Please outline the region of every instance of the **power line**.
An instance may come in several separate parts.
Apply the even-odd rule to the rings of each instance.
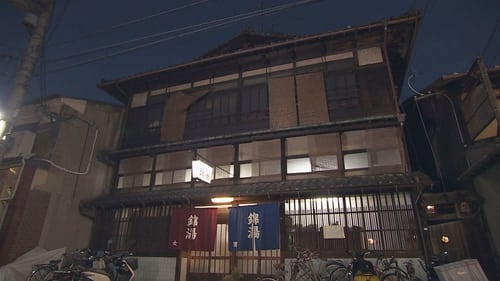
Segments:
[[[91,38],[106,32],[126,26],[133,24],[140,23],[153,18],[156,17],[167,14],[187,8],[201,4],[210,1],[208,0],[202,0],[188,4],[178,7],[163,11],[155,14],[132,20],[122,23],[114,25],[110,27],[101,29],[98,31],[94,31],[81,36],[77,38],[64,41],[54,46],[61,46],[80,41],[83,39]]]
[[[97,52],[103,51],[132,43],[165,35],[175,33],[182,31],[191,29],[207,25],[216,23],[225,20],[241,16],[241,15],[220,19],[214,20],[207,22],[202,23],[179,28],[168,31],[153,34],[137,38],[116,43],[88,50],[78,53],[71,55],[61,57],[47,60],[52,63],[66,60],[85,55],[91,54]],[[251,12],[252,15],[259,12]],[[247,13],[242,15],[248,15]]]
[[[109,54],[100,56],[78,63],[70,65],[64,67],[56,68],[49,70],[49,72],[56,72],[88,64],[97,61],[115,56],[120,55],[140,49],[153,46],[167,41],[179,38],[192,34],[211,29],[214,29],[247,19],[255,17],[264,15],[265,16],[278,13],[285,10],[312,2],[316,1],[318,0],[304,0],[293,3],[282,5],[267,9],[263,11],[259,11],[246,16],[240,17],[236,16],[230,17],[235,19],[213,25],[206,26],[201,28],[175,35],[165,38],[151,42],[146,43],[133,47],[122,50]]]
[[[94,53],[99,52],[118,47],[143,40],[150,39],[158,37],[183,31],[210,25],[220,22],[228,20],[247,19],[251,17],[258,16],[266,15],[274,11],[285,8],[291,4],[286,4],[279,6],[273,7],[262,10],[258,10],[233,16],[227,17],[220,19],[213,20],[206,22],[179,28],[168,31],[153,34],[137,38],[116,43],[80,52],[75,54],[52,59],[48,60],[49,63],[53,63],[66,60],[75,58],[81,56],[88,55]],[[165,39],[170,40],[170,37]]]
[[[62,2],[64,2],[64,5],[61,12],[55,21],[55,23],[53,26],[52,30],[49,31],[46,38],[46,43],[43,45],[47,44],[47,41],[48,43],[59,26],[65,14],[70,2],[71,2],[70,0],[66,0]]]
[[[481,53],[481,54],[484,58],[486,52],[488,48],[491,44],[493,39],[500,24],[500,16],[499,16],[496,21],[495,25],[492,31],[489,36],[487,41]]]
[[[419,25],[419,29],[422,30],[423,27],[425,22],[427,22],[429,15],[434,7],[435,6],[432,5],[436,3],[431,0],[427,0],[423,8],[422,14]],[[419,72],[414,70],[415,60],[414,62],[415,53],[416,53],[415,49],[413,49],[412,54],[412,58],[408,66],[410,69],[411,75],[408,79],[411,79],[411,76],[415,76],[414,74],[416,74],[413,72]],[[414,92],[416,92],[415,89],[409,89],[413,91]],[[411,86],[408,82],[408,86],[411,87]],[[416,5],[416,2],[413,3]]]

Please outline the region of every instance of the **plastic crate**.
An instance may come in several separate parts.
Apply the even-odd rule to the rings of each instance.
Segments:
[[[435,271],[438,276],[440,281],[488,281],[488,280],[478,261],[475,259],[466,259],[463,260],[434,267]]]

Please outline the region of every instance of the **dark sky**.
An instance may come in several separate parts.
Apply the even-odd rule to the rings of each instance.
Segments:
[[[153,70],[189,61],[216,47],[249,28],[259,32],[271,32],[304,35],[309,35],[342,29],[348,26],[362,25],[401,15],[412,9],[418,9],[423,15],[409,70],[415,75],[411,81],[414,88],[421,89],[441,76],[455,72],[466,72],[477,56],[483,56],[487,66],[500,65],[500,0],[353,0],[347,1],[319,0],[301,4],[304,0],[175,0],[164,1],[144,0],[87,0],[83,1],[57,0],[56,6],[50,27],[43,59],[33,76],[25,100],[55,95],[93,99],[108,102],[116,102],[95,86],[101,81]],[[0,2],[0,89],[0,104],[10,92],[19,63],[29,38],[29,30],[22,24],[23,12],[16,10],[5,0]],[[411,92],[406,86],[403,90],[405,96],[410,96]],[[276,13],[261,15],[270,9]],[[294,7],[284,9],[294,3],[298,4]]]

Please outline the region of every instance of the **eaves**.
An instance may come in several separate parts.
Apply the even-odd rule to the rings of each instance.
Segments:
[[[425,184],[416,177],[404,174],[384,174],[378,175],[343,177],[331,177],[297,180],[252,183],[231,185],[199,187],[193,188],[169,189],[154,191],[133,192],[119,191],[97,198],[86,201],[81,204],[83,208],[112,208],[132,206],[144,206],[162,204],[196,204],[200,202],[207,202],[208,198],[215,196],[226,196],[280,200],[312,196],[330,196],[346,194],[369,192],[394,192],[394,190],[407,190]]]

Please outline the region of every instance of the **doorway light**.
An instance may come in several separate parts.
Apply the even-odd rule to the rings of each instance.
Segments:
[[[434,214],[436,213],[436,209],[435,205],[427,205],[425,210],[427,214]]]
[[[215,204],[228,203],[230,203],[234,201],[234,198],[232,197],[213,197],[215,198],[211,198],[211,202]]]

